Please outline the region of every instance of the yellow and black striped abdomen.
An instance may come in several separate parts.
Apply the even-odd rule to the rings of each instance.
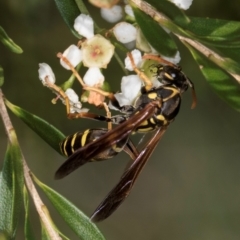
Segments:
[[[86,146],[87,144],[96,140],[104,135],[108,132],[108,129],[100,128],[96,129],[89,129],[83,132],[78,132],[67,137],[61,142],[60,143],[60,147],[61,151],[64,155],[68,157],[70,156],[76,151],[81,148]],[[100,161],[111,158],[116,155],[123,150],[128,141],[128,135],[127,137],[123,139],[93,158],[91,161]]]
[[[73,153],[78,149],[83,147],[87,144],[97,139],[103,135],[107,132],[107,129],[89,129],[83,132],[77,132],[74,134],[68,136],[61,142],[60,143],[60,147],[61,151],[65,156],[69,156]]]

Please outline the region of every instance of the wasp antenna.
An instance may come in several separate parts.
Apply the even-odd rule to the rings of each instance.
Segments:
[[[171,62],[163,58],[159,55],[150,54],[146,54],[141,58],[148,60],[153,60],[160,63],[160,64],[169,65],[173,67],[180,67]]]
[[[191,109],[194,109],[196,107],[197,101],[196,93],[194,88],[192,88],[192,102]]]
[[[194,109],[195,108],[197,103],[197,99],[195,90],[193,82],[187,77],[187,80],[188,84],[192,91],[192,102],[191,109]]]

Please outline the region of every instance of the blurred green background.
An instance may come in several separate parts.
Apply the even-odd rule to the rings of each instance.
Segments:
[[[169,128],[138,180],[136,185],[128,199],[124,203],[108,220],[97,224],[107,239],[120,240],[124,239],[153,240],[159,239],[176,240],[207,240],[240,239],[240,115],[217,97],[205,81],[197,66],[187,51],[180,45],[182,59],[181,64],[185,72],[195,84],[198,100],[197,109],[190,110],[191,96],[190,91],[184,95],[182,107],[179,115],[175,121]],[[38,0],[16,1],[12,0],[2,1],[0,3],[0,24],[7,32],[12,39],[23,48],[24,53],[20,55],[13,54],[0,45],[0,63],[4,69],[5,83],[2,89],[7,98],[13,103],[45,119],[67,134],[88,128],[106,125],[88,120],[67,120],[64,107],[60,103],[56,105],[51,105],[52,94],[48,89],[43,87],[38,78],[38,63],[45,62],[51,65],[59,83],[67,79],[70,73],[61,68],[55,54],[65,49],[71,44],[77,42],[63,21],[55,6],[54,1]],[[38,178],[68,198],[89,216],[95,208],[117,182],[129,160],[124,153],[110,161],[88,164],[62,180],[55,181],[52,176],[64,159],[53,150],[16,117],[10,114],[11,118],[16,129],[23,152],[31,169]],[[220,18],[240,21],[239,10],[239,0],[209,0],[194,1],[187,13],[193,16]],[[58,227],[72,239],[78,239],[75,235],[65,224],[42,193],[45,204],[49,207],[52,216]],[[37,238],[40,239],[40,225],[33,205],[31,205],[31,217]],[[109,82],[114,81],[119,83],[122,73],[114,64],[110,67],[115,71],[106,75]],[[6,147],[6,138],[3,126],[0,123],[0,153],[3,160]],[[99,18],[99,10],[92,7],[90,9],[100,26],[104,26],[105,22]],[[23,239],[23,220],[19,227],[17,239]]]

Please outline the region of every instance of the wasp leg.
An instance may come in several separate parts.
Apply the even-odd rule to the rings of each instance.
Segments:
[[[111,122],[111,115],[106,117],[101,115],[93,114],[95,113],[83,112],[79,112],[71,113],[70,110],[70,104],[69,99],[65,92],[59,87],[57,85],[50,83],[46,77],[45,82],[46,82],[45,85],[58,95],[57,96],[56,98],[51,101],[54,103],[56,103],[57,99],[61,98],[65,103],[66,107],[67,117],[70,119],[84,118],[97,120],[100,121]]]
[[[67,114],[67,117],[70,119],[76,119],[83,118],[95,120],[100,121],[111,122],[111,118],[108,118],[104,116],[95,114],[93,113],[85,112],[82,112],[78,113],[71,113]]]
[[[150,91],[148,90],[152,89],[153,85],[151,80],[139,69],[137,67],[134,62],[133,57],[131,53],[129,53],[127,54],[131,62],[133,69],[144,82],[145,83],[145,87],[146,91]]]
[[[104,102],[103,105],[106,112],[106,115],[108,119],[111,119],[111,113],[109,109],[107,104]],[[112,121],[109,121],[108,124],[108,131],[112,129]]]
[[[133,160],[134,160],[138,157],[139,153],[136,147],[130,139],[129,139],[127,143],[123,149],[131,158]]]

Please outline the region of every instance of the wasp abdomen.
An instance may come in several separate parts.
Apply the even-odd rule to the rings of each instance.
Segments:
[[[87,145],[87,144],[96,140],[107,133],[109,131],[106,129],[98,128],[100,129],[89,129],[83,132],[78,132],[67,137],[61,142],[60,143],[60,147],[62,154],[63,154],[68,157],[72,155],[74,152],[83,147]],[[104,151],[100,154],[94,157],[91,161],[99,161],[111,158],[116,155],[120,152],[122,151],[128,140],[128,137],[123,139],[116,144],[114,145],[110,148]]]
[[[61,142],[60,143],[60,147],[61,151],[65,156],[69,156],[73,154],[76,150],[83,147],[90,142],[91,142],[97,139],[103,135],[107,132],[107,129],[87,129],[86,131],[82,132],[78,132],[68,136]]]

